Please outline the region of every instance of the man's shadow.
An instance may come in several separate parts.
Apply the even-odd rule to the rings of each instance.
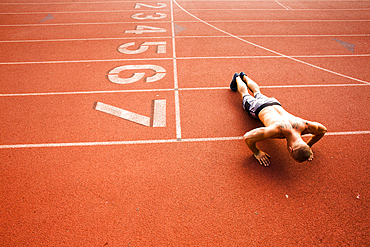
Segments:
[[[285,139],[267,139],[257,144],[259,149],[265,152],[270,155],[270,165],[267,167],[260,165],[253,155],[253,153],[248,149],[246,156],[243,163],[243,167],[247,173],[252,173],[258,177],[271,180],[278,182],[284,181],[284,182],[288,181],[292,179],[291,174],[291,170],[294,165],[294,160],[290,156],[288,152],[286,147],[286,143]]]

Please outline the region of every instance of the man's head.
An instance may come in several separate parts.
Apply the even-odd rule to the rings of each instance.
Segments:
[[[289,147],[289,150],[291,155],[294,160],[300,163],[305,161],[308,160],[312,159],[313,152],[312,151],[310,147],[304,141],[303,143],[299,143],[294,145],[291,147]]]

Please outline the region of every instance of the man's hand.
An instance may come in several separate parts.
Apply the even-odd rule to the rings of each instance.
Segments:
[[[268,127],[262,127],[254,129],[246,133],[243,137],[245,142],[250,150],[253,152],[254,156],[262,166],[269,166],[270,164],[269,155],[261,151],[257,148],[256,143],[257,142],[264,140],[273,136],[279,133],[280,129],[276,125],[272,125]]]
[[[308,161],[312,161],[313,159],[313,152],[311,155],[307,160]]]
[[[261,164],[259,165],[268,166],[270,165],[270,159],[269,161],[270,156],[266,153],[262,151],[261,152],[260,150],[258,154],[254,154],[254,156],[258,161]]]

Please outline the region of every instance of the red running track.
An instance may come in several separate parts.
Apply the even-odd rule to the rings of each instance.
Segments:
[[[0,115],[1,246],[365,246],[369,244],[370,129],[370,74],[368,69],[370,49],[370,1],[164,1],[62,1],[2,0],[0,4],[1,55],[0,62],[1,84],[0,101],[2,108]],[[288,155],[285,140],[269,140],[259,143],[259,147],[271,155],[272,165],[267,168],[259,165],[243,142],[242,134],[262,124],[243,112],[239,96],[228,89],[232,73],[243,71],[259,83],[264,94],[278,98],[287,110],[300,117],[323,123],[328,129],[327,135],[314,146],[314,161],[297,165]],[[154,100],[165,100],[165,111],[158,114],[166,119],[166,127],[145,126],[97,110],[95,102],[101,102],[153,120],[155,115]],[[129,79],[137,72],[146,73],[142,79]],[[122,66],[127,66],[118,73],[111,71]]]

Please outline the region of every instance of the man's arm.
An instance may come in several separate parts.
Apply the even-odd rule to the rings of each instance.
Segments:
[[[279,127],[275,125],[271,125],[273,126],[266,127],[262,127],[254,129],[246,133],[243,137],[245,142],[250,150],[253,152],[254,156],[258,161],[261,165],[267,166],[271,163],[270,162],[269,160],[270,156],[257,148],[256,143],[257,142],[264,140],[275,135],[279,133],[280,131]]]
[[[308,133],[312,134],[311,138],[307,141],[307,145],[308,145],[311,147],[324,136],[327,131],[326,127],[319,123],[315,122],[311,122],[307,121],[307,127]]]

